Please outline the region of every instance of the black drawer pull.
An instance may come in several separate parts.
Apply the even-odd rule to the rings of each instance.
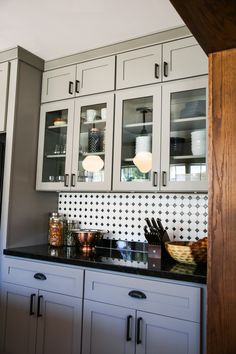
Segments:
[[[141,335],[141,325],[142,319],[140,316],[137,320],[137,339],[136,343],[139,344],[143,343],[142,342]]]
[[[43,297],[41,294],[38,298],[37,314],[37,317],[42,317],[41,310],[41,299],[43,299]]]
[[[133,317],[130,315],[127,317],[127,330],[126,337],[126,341],[131,341],[132,339],[130,332],[130,329],[131,321]]]
[[[48,278],[42,273],[36,273],[35,275],[34,273],[34,278],[38,280],[45,280]]]
[[[68,93],[72,95],[73,93],[73,87],[74,83],[71,81],[69,81]]]
[[[168,63],[166,62],[164,62],[164,77],[168,77]]]
[[[80,91],[80,82],[81,81],[77,80],[75,82],[75,89],[76,93],[79,93]]]
[[[139,299],[146,299],[146,297],[145,293],[142,292],[137,290],[133,290],[131,291],[127,294],[131,297]]]
[[[30,316],[34,315],[35,314],[33,310],[34,304],[34,299],[36,295],[37,294],[31,294],[30,297],[30,311],[29,312]]]
[[[155,66],[154,75],[156,79],[159,79],[159,64],[155,64]]]

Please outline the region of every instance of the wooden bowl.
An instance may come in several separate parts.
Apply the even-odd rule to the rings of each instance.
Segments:
[[[206,263],[207,261],[207,237],[206,237],[196,242],[190,241],[175,241],[167,242],[165,243],[165,247],[170,256],[178,262],[182,263],[187,264],[195,265],[199,263]]]

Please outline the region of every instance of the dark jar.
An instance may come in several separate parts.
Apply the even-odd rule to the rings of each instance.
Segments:
[[[89,130],[88,141],[88,152],[94,153],[102,151],[101,150],[101,133],[99,129],[94,127]]]

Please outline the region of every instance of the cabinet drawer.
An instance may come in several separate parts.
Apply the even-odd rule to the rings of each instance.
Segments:
[[[69,268],[49,264],[45,264],[15,259],[16,258],[4,258],[3,262],[3,266],[2,275],[3,281],[16,284],[37,288],[42,290],[46,290],[58,293],[60,293],[77,297],[82,297],[83,291],[83,270],[79,269]]]
[[[98,301],[131,308],[172,317],[188,320],[196,322],[200,322],[200,305],[201,289],[196,287],[175,284],[162,282],[155,280],[148,280],[125,276],[115,275],[108,273],[104,273],[89,271],[85,271],[85,299]],[[135,298],[130,296],[129,293],[135,290],[144,294],[146,298]]]

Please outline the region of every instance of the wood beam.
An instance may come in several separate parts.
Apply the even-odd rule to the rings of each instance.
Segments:
[[[188,27],[203,49],[207,54],[227,49],[236,48],[236,0],[197,0],[193,1],[183,0],[169,0],[173,5]]]
[[[207,324],[207,354],[232,354],[236,353],[236,49],[233,49],[211,54],[209,56],[209,231],[208,277]]]

